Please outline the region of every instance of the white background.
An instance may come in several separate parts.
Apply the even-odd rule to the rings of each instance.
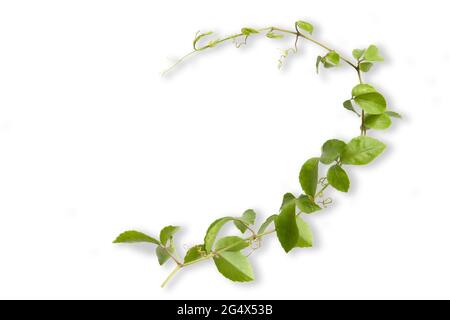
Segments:
[[[444,33],[450,26],[445,1],[379,1],[369,6],[357,1],[155,1],[5,1],[0,1],[0,298],[72,298],[207,299],[250,298],[283,299],[348,298],[450,298],[450,216],[448,206],[448,143],[450,46]],[[321,143],[330,138],[350,139],[358,134],[358,120],[340,106],[358,80],[348,66],[315,74],[315,57],[324,51],[304,42],[298,55],[288,60],[283,70],[276,69],[280,49],[289,47],[292,42],[253,38],[247,47],[235,49],[231,43],[196,56],[164,78],[160,74],[174,59],[189,51],[195,31],[212,29],[223,35],[235,32],[244,26],[291,25],[300,18],[316,25],[315,36],[349,56],[352,48],[378,44],[387,60],[365,78],[388,97],[391,108],[405,115],[388,131],[374,134],[389,145],[388,151],[371,166],[351,169],[352,188],[350,194],[332,194],[334,205],[328,210],[307,218],[315,233],[316,248],[285,255],[274,237],[264,242],[262,249],[251,256],[257,280],[249,284],[233,284],[217,273],[212,262],[183,270],[165,290],[159,287],[172,266],[159,267],[151,245],[121,246],[111,244],[116,235],[127,229],[137,229],[156,235],[161,227],[172,224],[184,227],[177,239],[180,251],[202,241],[207,226],[218,217],[239,214],[252,207],[260,213],[260,220],[277,211],[283,192],[299,192],[298,171],[305,159],[319,154]]]

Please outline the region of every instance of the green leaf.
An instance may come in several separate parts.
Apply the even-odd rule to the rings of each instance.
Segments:
[[[211,251],[217,236],[224,224],[231,221],[240,221],[241,223],[245,222],[239,218],[231,217],[226,217],[215,220],[211,225],[210,225],[206,233],[204,240],[204,245],[206,253],[210,253]]]
[[[335,67],[339,65],[340,59],[340,58],[339,54],[334,51],[330,51],[324,58],[324,66],[327,68]]]
[[[363,49],[354,49],[352,52],[353,57],[357,60],[360,60],[363,56],[365,52],[365,50]]]
[[[371,45],[366,51],[364,56],[365,60],[372,62],[383,61],[384,61],[384,58],[380,56],[379,51],[379,50],[375,45]]]
[[[390,116],[390,117],[395,118],[401,119],[402,117],[399,113],[392,111],[387,111],[384,113]]]
[[[339,191],[344,192],[348,192],[350,185],[350,181],[347,174],[343,168],[338,165],[333,165],[335,166],[330,167],[328,171],[327,176],[328,183],[332,186]]]
[[[355,102],[364,110],[369,114],[381,114],[385,112],[387,104],[385,98],[379,93],[370,93],[366,94],[360,95],[355,98]]]
[[[269,217],[268,217],[265,222],[261,225],[258,231],[258,234],[263,234],[271,223],[275,221],[275,219],[279,216],[277,215],[273,215]]]
[[[313,246],[313,235],[311,230],[306,222],[299,216],[297,216],[296,219],[296,223],[299,235],[298,241],[297,243],[297,247],[304,248],[308,248]]]
[[[302,188],[307,195],[314,197],[317,189],[318,177],[318,170],[319,158],[311,158],[303,165],[301,169],[299,178]]]
[[[293,202],[285,206],[284,206],[279,215],[275,220],[275,225],[278,239],[285,252],[291,251],[296,245],[298,241],[298,230],[296,224],[295,204]]]
[[[158,260],[159,264],[162,265],[170,259],[170,255],[169,254],[165,249],[160,246],[159,245],[156,249],[156,253]]]
[[[362,72],[369,72],[372,67],[373,67],[373,63],[369,62],[362,62],[364,63],[360,63],[359,67]]]
[[[339,158],[346,145],[346,143],[340,140],[334,139],[332,140],[328,140],[322,147],[322,154],[320,160],[323,164],[330,164],[335,161]]]
[[[180,228],[175,226],[168,226],[164,228],[163,228],[160,233],[160,239],[161,243],[165,246],[168,240],[170,240],[176,232],[178,232]]]
[[[298,20],[296,23],[297,27],[311,34],[313,33],[314,29],[313,25],[307,22]]]
[[[147,235],[143,233],[136,231],[126,231],[121,234],[115,239],[113,243],[139,243],[143,242],[152,243],[158,245],[160,244],[160,242],[154,238]]]
[[[359,116],[361,115],[355,110],[355,109],[351,100],[345,100],[343,104],[344,108],[348,110],[353,112]]]
[[[205,251],[208,253],[210,253],[218,233],[225,223],[236,220],[232,217],[223,217],[225,218],[218,219],[212,223],[208,229],[204,239],[204,243]]]
[[[220,273],[225,277],[233,281],[240,282],[245,282],[252,281],[254,278],[252,267],[247,257],[239,252],[223,252],[214,257],[214,261],[217,268]]]
[[[245,233],[247,229],[247,226],[245,225],[253,225],[255,221],[256,217],[256,214],[254,210],[248,209],[250,210],[245,211],[241,217],[240,220],[235,220],[234,223],[237,228],[243,233]]]
[[[282,39],[284,36],[282,34],[278,34],[273,32],[268,32],[266,35],[267,38],[274,39]]]
[[[257,30],[252,28],[245,27],[241,29],[241,33],[246,36],[248,36],[252,34],[257,34],[260,32],[258,31]]]
[[[373,86],[366,84],[357,84],[352,90],[352,97],[357,97],[365,94],[372,93],[376,93],[377,91]]]
[[[184,258],[184,263],[189,263],[200,259],[204,257],[206,254],[204,247],[204,245],[197,245],[192,247],[187,251],[187,252]]]
[[[341,157],[341,161],[343,164],[354,165],[365,165],[370,163],[376,158],[385,150],[386,146],[381,142],[373,138],[365,136],[361,136],[351,140],[346,146],[343,152]]]
[[[315,203],[310,197],[305,195],[301,195],[297,200],[296,198],[296,204],[300,211],[304,213],[309,214],[316,212],[322,209],[322,208]]]
[[[295,200],[296,197],[291,193],[286,193],[283,197],[282,206],[281,204],[280,210],[286,205],[290,203]]]
[[[241,250],[246,248],[249,246],[249,242],[244,240],[240,237],[234,236],[230,236],[219,239],[216,243],[215,248],[215,251],[223,250],[228,251],[241,251]]]
[[[385,112],[384,114],[374,115],[369,115],[365,117],[364,121],[365,127],[373,129],[380,130],[386,129],[390,127],[392,123],[391,118]]]

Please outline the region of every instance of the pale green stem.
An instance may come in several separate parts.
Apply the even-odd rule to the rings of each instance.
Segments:
[[[169,275],[163,283],[162,282],[161,288],[164,288],[168,283],[176,274],[181,268],[182,267],[181,265],[177,265],[175,268]]]

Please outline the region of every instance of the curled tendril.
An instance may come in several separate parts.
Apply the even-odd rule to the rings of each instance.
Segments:
[[[318,202],[321,204],[322,204],[323,207],[326,208],[333,203],[333,202],[332,198],[327,198]]]
[[[208,43],[207,45],[201,47],[197,47],[198,42],[203,38],[213,34],[212,30],[204,33],[200,33],[198,30],[193,41],[193,47],[194,51],[201,51],[210,47]]]
[[[319,184],[323,187],[325,187],[328,183],[328,181],[326,177],[322,177],[321,179],[320,177]]]
[[[295,54],[297,52],[296,48],[288,48],[290,49],[283,50],[281,55],[278,61],[278,68],[281,69],[286,59],[287,59],[290,54]]]
[[[232,40],[235,45],[236,48],[240,48],[242,45],[246,45],[247,44],[247,40],[249,36],[248,34],[247,36],[245,36],[243,41],[239,42],[237,39],[239,38],[235,38]]]

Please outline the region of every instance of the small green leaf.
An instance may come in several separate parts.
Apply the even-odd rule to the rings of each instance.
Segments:
[[[255,221],[256,217],[256,214],[254,210],[248,209],[250,210],[245,211],[241,217],[240,220],[235,220],[234,223],[237,228],[243,233],[245,233],[247,230],[247,225],[253,225]]]
[[[368,93],[366,94],[360,95],[355,98],[355,102],[364,110],[369,114],[381,114],[385,112],[387,104],[385,98],[379,93]]]
[[[360,60],[363,56],[365,52],[365,50],[363,49],[354,49],[352,52],[353,57],[357,60]]]
[[[305,195],[301,195],[297,200],[296,198],[296,204],[300,211],[304,213],[309,214],[316,212],[322,209],[321,207],[317,205],[314,201],[312,201],[310,197]]]
[[[314,29],[313,25],[307,22],[303,21],[297,21],[296,23],[297,27],[311,34],[313,33]]]
[[[282,39],[284,36],[282,34],[278,34],[273,32],[268,32],[266,35],[267,38],[274,39]]]
[[[118,236],[114,241],[113,243],[139,243],[143,242],[152,243],[158,245],[160,244],[160,242],[154,238],[147,235],[143,233],[136,231],[126,231]]]
[[[296,245],[298,241],[298,230],[296,224],[295,204],[293,202],[285,206],[284,206],[279,215],[275,220],[275,223],[278,240],[283,248],[287,253],[293,249]]]
[[[297,247],[304,248],[308,248],[313,246],[313,235],[311,230],[306,222],[299,216],[297,216],[296,219],[296,223],[299,235],[298,241],[297,243]]]
[[[184,258],[184,263],[189,263],[200,259],[204,257],[206,254],[204,247],[204,245],[197,245],[192,247],[187,251],[187,252]]]
[[[268,217],[265,222],[261,225],[258,231],[258,234],[263,234],[271,223],[275,221],[275,219],[279,216],[277,215],[273,215],[269,217]]]
[[[241,29],[241,33],[246,36],[248,36],[252,34],[257,34],[260,32],[258,31],[257,30],[252,28],[245,27]]]
[[[160,239],[161,243],[165,246],[167,243],[167,241],[171,239],[175,233],[179,231],[180,228],[175,226],[168,226],[164,228],[163,228],[160,233]]]
[[[311,158],[303,165],[301,169],[299,178],[302,188],[307,195],[314,197],[317,189],[318,177],[318,172],[319,158]]]
[[[369,115],[364,118],[365,127],[378,130],[382,130],[386,129],[390,127],[392,123],[391,118],[385,112],[384,114],[374,115]]]
[[[248,258],[239,252],[220,252],[214,259],[215,264],[219,272],[225,277],[233,281],[241,282],[245,282],[252,281],[254,277],[252,268]]]
[[[396,118],[401,119],[402,117],[399,113],[392,111],[386,111],[385,114],[386,114],[392,118]]]
[[[350,181],[347,174],[343,168],[342,169],[339,165],[335,165],[331,167],[330,167],[327,174],[327,179],[331,186],[332,186],[339,191],[344,192],[348,192],[350,185]]]
[[[249,242],[244,240],[240,237],[234,236],[229,236],[220,239],[216,242],[215,249],[215,251],[225,250],[226,251],[240,251],[248,247],[249,246]]]
[[[332,140],[328,140],[322,147],[322,154],[320,160],[323,164],[330,164],[335,161],[339,158],[346,145],[346,143],[340,140],[334,139]]]
[[[169,254],[166,250],[160,246],[159,245],[156,249],[156,253],[158,260],[159,264],[162,265],[170,259],[170,255]]]
[[[373,67],[373,63],[369,62],[362,62],[364,63],[360,63],[359,67],[362,72],[369,72],[372,67]]]
[[[339,54],[334,51],[330,51],[324,58],[324,64],[325,68],[329,68],[338,66],[340,61],[340,57]]]
[[[344,108],[348,110],[353,112],[359,116],[361,115],[355,110],[355,109],[351,100],[345,100],[343,104]]]
[[[286,193],[283,197],[282,206],[281,204],[280,210],[286,205],[295,200],[296,197],[291,193]]]
[[[236,220],[232,217],[223,217],[225,218],[218,219],[212,223],[208,229],[204,239],[204,243],[205,251],[208,253],[210,253],[218,233],[225,223]]]
[[[354,98],[365,94],[372,93],[376,93],[377,91],[373,86],[366,84],[357,84],[352,90],[352,97],[354,97]]]
[[[370,163],[376,158],[385,150],[386,146],[381,142],[373,138],[365,136],[361,136],[351,140],[346,146],[341,156],[341,161],[343,164],[354,165],[365,165]]]
[[[365,60],[372,62],[383,61],[384,61],[384,58],[380,56],[379,51],[379,50],[375,45],[371,45],[366,51],[364,56]]]

